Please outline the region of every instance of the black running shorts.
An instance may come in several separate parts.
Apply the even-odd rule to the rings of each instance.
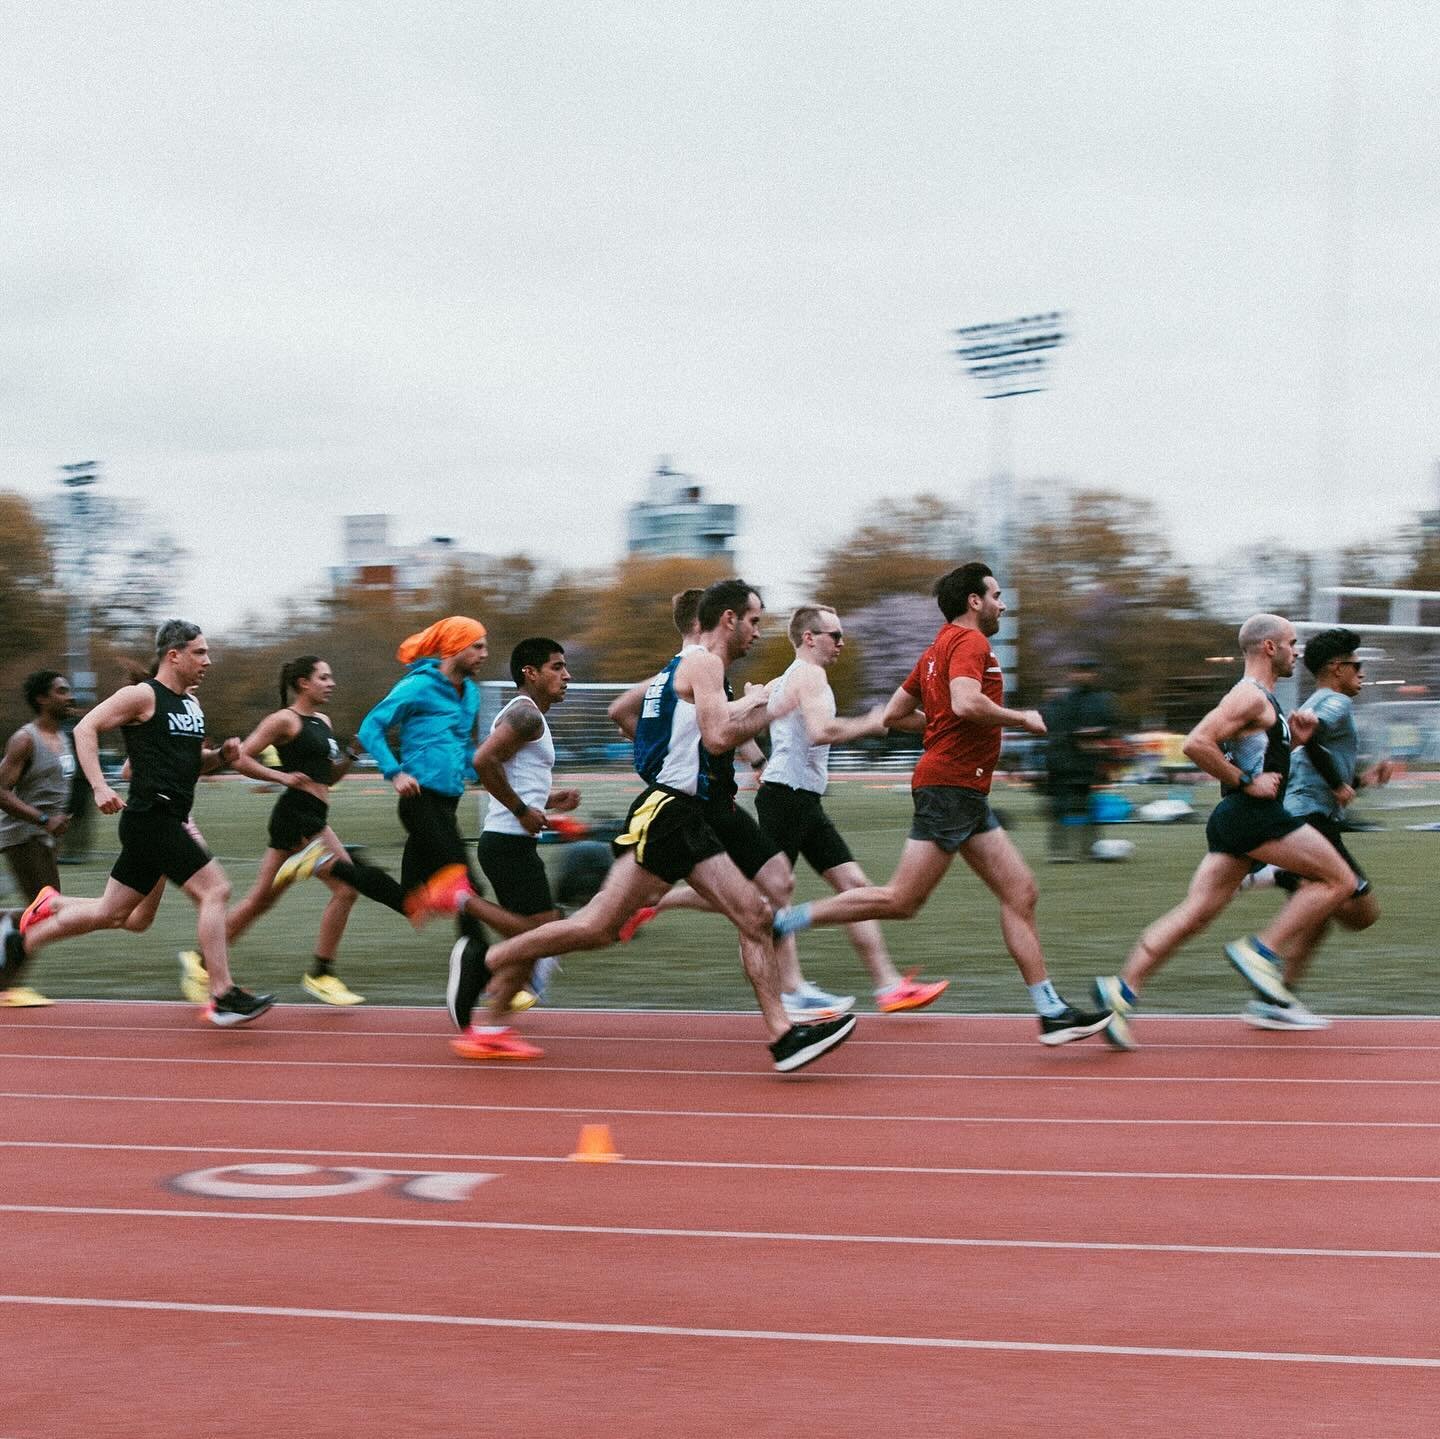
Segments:
[[[1278,799],[1261,799],[1236,791],[1223,796],[1209,817],[1206,828],[1208,851],[1244,859],[1266,843],[1283,838],[1306,822],[1289,814]]]
[[[780,844],[766,832],[749,813],[731,800],[706,806],[705,815],[710,827],[727,853],[747,879],[753,880],[763,867],[782,852]]]
[[[1355,876],[1357,882],[1352,897],[1359,897],[1371,891],[1371,885],[1363,870],[1345,845],[1340,824],[1334,817],[1320,812],[1303,815],[1302,822],[1319,831],[1345,861]],[[1275,881],[1278,887],[1293,892],[1303,881],[1302,877],[1284,870],[1277,870]]]
[[[278,798],[271,812],[268,829],[269,844],[271,848],[287,853],[296,851],[323,831],[328,823],[328,805],[306,791],[287,788]]]
[[[181,887],[211,861],[212,856],[197,840],[185,821],[163,810],[133,811],[127,808],[121,813],[118,830],[121,849],[110,876],[124,886],[143,895],[149,893],[163,877]]]
[[[912,790],[914,813],[909,839],[933,843],[945,853],[952,854],[977,835],[1001,827],[984,794],[967,786],[918,786]]]
[[[787,856],[793,866],[801,854],[816,872],[821,874],[853,860],[851,851],[823,808],[821,794],[767,781],[761,785],[756,795],[756,810],[761,827]]]
[[[556,907],[552,895],[545,866],[538,853],[537,840],[534,836],[482,831],[477,846],[477,858],[482,871],[492,887],[499,905],[513,913],[526,917],[553,911]]]
[[[705,860],[726,852],[726,848],[710,826],[704,805],[692,797],[653,787],[646,790],[633,802],[627,815],[625,829],[613,842],[617,855],[633,853],[639,866],[666,883],[673,884],[687,877],[696,866]]]

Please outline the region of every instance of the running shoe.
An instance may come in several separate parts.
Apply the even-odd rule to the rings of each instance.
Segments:
[[[428,880],[407,893],[404,900],[404,911],[415,929],[422,928],[438,915],[451,915],[460,912],[466,899],[474,893],[465,865],[453,864],[444,867]]]
[[[462,1058],[473,1060],[534,1060],[543,1056],[543,1050],[527,1041],[511,1028],[487,1029],[472,1025],[458,1038],[451,1041],[451,1048]]]
[[[351,991],[339,977],[331,973],[315,975],[306,972],[301,981],[304,990],[324,1003],[336,1006],[354,1006],[364,1003],[364,997]]]
[[[1240,890],[1260,889],[1277,886],[1277,867],[1271,864],[1264,864],[1250,871],[1241,879]]]
[[[530,976],[529,989],[533,991],[536,1002],[543,1001],[555,974],[559,973],[562,967],[559,958],[552,956],[545,956],[535,962]]]
[[[223,1027],[231,1027],[250,1022],[258,1018],[275,1004],[275,995],[254,995],[235,985],[223,994],[215,997],[205,1009],[204,1016],[210,1023]]]
[[[621,943],[628,943],[633,940],[638,930],[655,919],[658,912],[657,908],[653,906],[644,906],[634,911],[624,922],[618,932],[618,938]]]
[[[18,922],[18,932],[24,936],[34,924],[53,916],[60,893],[52,886],[47,885],[42,887],[35,897],[20,915]]]
[[[272,890],[283,891],[299,880],[310,878],[320,866],[333,858],[321,840],[315,839],[280,865],[272,882]]]
[[[800,988],[795,991],[782,994],[782,1002],[787,1016],[795,1024],[810,1024],[837,1019],[852,1010],[855,1002],[854,996],[842,996],[831,994],[806,981],[802,981]]]
[[[1273,1004],[1283,1006],[1295,1003],[1296,999],[1284,983],[1281,967],[1282,960],[1254,935],[1224,945],[1225,956],[1255,991],[1258,997]]]
[[[1259,1000],[1252,1000],[1247,1003],[1242,1016],[1252,1027],[1267,1030],[1321,1030],[1330,1027],[1330,1021],[1326,1018],[1316,1014],[1298,1000],[1288,1005],[1278,1005]]]
[[[1133,1001],[1126,999],[1118,976],[1104,976],[1095,978],[1093,992],[1099,1009],[1109,1013],[1109,1018],[1104,1030],[1106,1041],[1116,1049],[1130,1051],[1138,1048],[1138,1044],[1133,1037],[1128,1018],[1134,1007]]]
[[[846,1040],[856,1027],[857,1019],[852,1014],[822,1022],[792,1025],[781,1037],[769,1045],[774,1067],[779,1072],[791,1072],[809,1064]]]
[[[1048,1046],[1056,1046],[1085,1038],[1109,1027],[1115,1017],[1111,1011],[1095,1012],[1083,1011],[1067,1006],[1059,1016],[1040,1016],[1040,1042]]]
[[[0,992],[0,1007],[23,1008],[49,1007],[53,1005],[54,1001],[35,990],[27,987],[15,987]]]
[[[185,1000],[196,1005],[207,1005],[210,998],[207,972],[200,953],[192,950],[182,950],[177,953],[180,973],[180,989]]]
[[[455,941],[450,951],[446,993],[446,1006],[452,1022],[458,1030],[465,1031],[470,1025],[472,1012],[490,982],[491,973],[484,961],[484,950],[467,937],[462,936]]]
[[[10,913],[0,914],[0,988],[11,988],[12,982],[19,979],[28,962],[23,939]]]
[[[881,1012],[890,1013],[921,1009],[936,1001],[949,985],[949,979],[932,982],[918,981],[912,972],[892,986],[878,993],[875,998],[876,1006]]]

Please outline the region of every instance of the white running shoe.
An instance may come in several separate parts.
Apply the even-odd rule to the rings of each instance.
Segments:
[[[1297,999],[1289,1005],[1279,1005],[1259,1000],[1248,1001],[1242,1016],[1252,1027],[1267,1030],[1322,1030],[1331,1026],[1328,1019],[1313,1012]]]

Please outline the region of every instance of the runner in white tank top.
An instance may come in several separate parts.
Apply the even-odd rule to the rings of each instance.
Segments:
[[[548,807],[556,754],[553,738],[543,711],[529,695],[521,693],[499,710],[488,732],[492,737],[512,713],[521,709],[538,712],[539,732],[535,738],[524,742],[501,763],[506,781],[524,808],[543,811]],[[517,815],[496,794],[491,794],[482,827],[485,831],[515,835],[530,834]],[[514,727],[520,731],[528,718],[530,730],[534,728],[533,718],[516,713],[514,718],[522,722]]]
[[[826,672],[837,659],[845,641],[839,616],[829,607],[813,604],[800,607],[791,617],[789,632],[796,658],[772,687],[769,706],[772,750],[755,803],[760,822],[793,863],[801,854],[837,893],[870,883],[821,804],[827,786],[830,745],[886,733],[881,706],[858,718],[838,718],[835,697]],[[938,999],[949,980],[927,982],[901,976],[892,962],[878,921],[868,920],[846,926],[852,943],[871,973],[877,1006],[886,1013],[922,1008]]]
[[[562,645],[544,637],[522,639],[510,656],[510,671],[519,693],[498,713],[473,760],[476,775],[491,797],[477,848],[477,860],[501,907],[524,919],[528,929],[559,917],[535,837],[550,824],[546,812],[572,812],[580,802],[579,790],[552,788],[556,751],[546,715],[551,706],[564,701],[570,679]],[[473,1009],[491,978],[475,946],[461,937],[452,949],[447,1004],[456,1026],[467,1031]],[[528,986],[512,1002],[512,1008],[529,1008],[543,993],[559,962],[548,955],[535,961]]]

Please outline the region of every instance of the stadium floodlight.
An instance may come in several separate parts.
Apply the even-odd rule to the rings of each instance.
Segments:
[[[987,400],[1003,401],[1043,391],[1050,354],[1067,340],[1064,311],[1050,311],[1005,321],[963,327],[952,332],[959,343],[953,351]],[[992,408],[992,465],[977,526],[989,562],[1006,594],[1007,614],[1003,617],[996,650],[1009,687],[1018,683],[1019,596],[1013,573],[1014,537],[1014,499],[1008,416],[1002,403]]]
[[[95,508],[90,490],[101,478],[101,461],[86,461],[59,466],[60,481],[67,491],[64,537],[61,547],[64,561],[67,598],[66,623],[66,667],[77,701],[84,705],[94,704],[96,696],[96,677],[91,665],[91,596],[95,539],[94,530]]]

